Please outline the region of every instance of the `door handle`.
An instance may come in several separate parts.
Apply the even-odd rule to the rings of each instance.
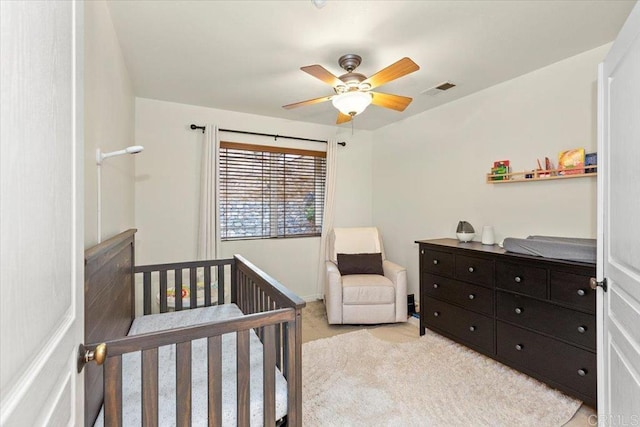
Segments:
[[[600,283],[596,278],[592,277],[589,282],[591,290],[596,290],[598,286],[599,287],[602,287],[603,291],[607,292],[608,287],[607,283],[607,279],[605,277]]]
[[[77,368],[78,374],[83,370],[84,365],[92,361],[95,361],[97,365],[102,365],[106,359],[107,355],[107,347],[105,343],[101,343],[92,348],[86,347],[82,344],[79,345],[78,353]]]

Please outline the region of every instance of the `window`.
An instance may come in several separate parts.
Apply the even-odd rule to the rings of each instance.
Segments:
[[[220,162],[219,195],[221,240],[269,238],[282,238],[308,236],[320,236],[322,229],[326,167],[326,152],[224,142],[220,143]]]

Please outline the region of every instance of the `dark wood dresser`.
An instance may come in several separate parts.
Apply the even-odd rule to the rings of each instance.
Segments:
[[[589,286],[590,277],[595,277],[595,264],[548,259],[507,252],[499,247],[483,245],[476,242],[460,243],[455,239],[418,240],[420,255],[420,334],[424,335],[426,327],[546,383],[595,407],[596,403],[596,341],[595,292]]]

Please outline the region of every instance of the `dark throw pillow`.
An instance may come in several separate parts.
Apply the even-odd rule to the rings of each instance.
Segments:
[[[338,268],[341,274],[341,275],[360,274],[370,274],[383,275],[382,258],[381,253],[344,254],[338,253],[337,256]]]

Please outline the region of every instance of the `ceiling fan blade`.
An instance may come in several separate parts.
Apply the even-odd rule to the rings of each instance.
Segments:
[[[338,114],[338,118],[337,119],[336,124],[340,124],[345,123],[352,120],[352,116],[343,114],[344,113],[339,112]]]
[[[406,57],[383,69],[361,83],[368,83],[372,89],[411,73],[420,69],[418,65],[409,58]]]
[[[291,109],[296,108],[302,106],[311,105],[331,100],[332,96],[334,95],[330,96],[326,96],[299,102],[283,106],[283,108],[287,109]]]
[[[412,102],[412,98],[398,95],[375,92],[368,92],[372,94],[372,104],[382,107],[392,109],[398,111],[404,111],[408,105]]]
[[[300,68],[301,70],[322,81],[334,87],[340,85],[345,85],[340,79],[320,65],[315,65],[305,66]]]

